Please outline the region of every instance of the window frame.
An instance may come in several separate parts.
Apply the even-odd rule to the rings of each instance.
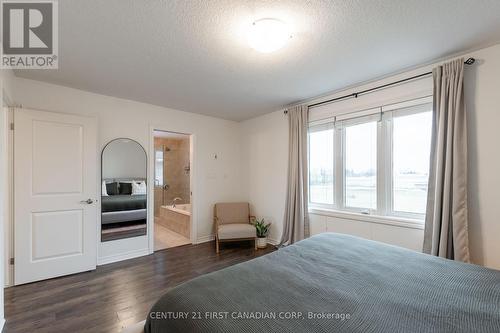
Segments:
[[[393,150],[393,118],[425,112],[432,111],[432,96],[425,97],[414,99],[353,113],[351,118],[348,114],[328,118],[328,122],[333,122],[334,133],[333,138],[334,159],[333,163],[334,183],[333,204],[318,204],[310,201],[310,190],[308,197],[309,206],[314,210],[325,210],[359,214],[391,219],[398,218],[416,221],[420,224],[424,224],[425,214],[395,211],[394,207]],[[373,121],[377,117],[376,145],[377,149],[377,169],[376,184],[377,202],[376,209],[368,209],[346,206],[345,202],[346,188],[346,174],[345,170],[346,162],[345,146],[346,148],[346,127]],[[315,121],[309,123],[309,129],[324,125],[326,121]],[[310,162],[309,157],[309,141],[308,144],[308,167]],[[308,190],[309,186],[310,175],[308,175]],[[372,110],[381,110],[378,114]]]
[[[353,121],[349,120],[345,123],[339,126],[339,131],[341,135],[341,149],[342,151],[341,164],[340,168],[342,173],[342,205],[336,208],[349,212],[353,212],[368,215],[378,215],[379,211],[379,140],[380,123],[378,119],[380,119],[380,113],[368,116],[358,117]],[[376,196],[377,196],[375,209],[371,208],[352,207],[346,205],[346,192],[347,188],[346,173],[346,128],[353,126],[369,123],[374,121],[376,125],[376,163],[377,172],[376,177]]]
[[[155,148],[154,151],[154,185],[158,187],[163,186],[164,186],[165,182],[164,175],[164,165],[165,153],[163,149],[164,148]],[[157,171],[157,162],[158,164],[157,153],[161,151],[162,157],[161,172],[161,183],[157,177],[158,176],[160,175]]]
[[[324,208],[329,209],[336,206],[337,199],[336,186],[337,181],[336,174],[336,156],[335,137],[337,131],[335,127],[335,123],[334,119],[329,118],[309,123],[308,129],[307,142],[307,159],[308,173],[307,177],[308,195],[308,201],[309,205],[320,208]],[[310,133],[317,132],[324,130],[328,130],[333,129],[333,147],[334,151],[332,164],[333,166],[333,204],[321,203],[312,202],[311,199],[310,182],[311,178],[310,169]],[[310,130],[313,129],[313,131]]]
[[[387,112],[387,118],[388,135],[390,142],[388,142],[388,158],[390,162],[386,170],[389,186],[386,196],[388,203],[386,216],[400,217],[424,221],[426,213],[418,213],[398,211],[394,210],[394,161],[393,130],[394,118],[403,117],[421,113],[429,112],[429,106],[432,113],[432,103],[428,102],[405,107],[401,107]]]

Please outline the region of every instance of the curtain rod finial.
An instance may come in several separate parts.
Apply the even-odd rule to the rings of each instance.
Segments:
[[[473,57],[469,58],[465,61],[465,64],[470,65],[474,64],[475,60],[475,58],[471,58]]]

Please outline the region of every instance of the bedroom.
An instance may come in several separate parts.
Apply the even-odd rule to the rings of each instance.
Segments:
[[[424,167],[431,152],[432,127],[411,117],[435,112],[433,71],[454,61],[476,59],[472,65],[463,64],[463,99],[467,118],[465,163],[454,163],[453,168],[466,167],[467,191],[444,189],[442,199],[466,193],[468,251],[445,267],[448,273],[458,261],[471,261],[473,271],[465,271],[481,281],[482,265],[493,273],[483,275],[498,282],[500,263],[500,226],[497,215],[500,160],[497,146],[500,97],[500,9],[498,1],[434,1],[313,1],[308,6],[299,1],[260,2],[226,1],[209,2],[179,1],[137,3],[133,1],[60,1],[55,8],[53,51],[57,51],[58,68],[2,68],[1,172],[3,263],[0,276],[6,288],[2,290],[0,318],[5,318],[4,332],[61,331],[119,332],[123,329],[142,329],[153,305],[165,294],[175,296],[183,288],[167,291],[198,276],[204,285],[219,286],[222,298],[230,288],[210,279],[210,272],[232,273],[236,264],[259,256],[266,272],[272,267],[300,290],[299,273],[276,264],[275,259],[304,246],[304,256],[317,245],[305,242],[274,250],[286,236],[316,235],[320,246],[327,246],[326,231],[375,241],[379,257],[360,256],[358,260],[377,263],[388,255],[380,245],[387,244],[411,250],[407,256],[420,263],[426,230],[427,193],[430,171]],[[155,130],[190,134],[191,244],[154,252]],[[139,235],[102,242],[102,180],[117,183],[135,182],[147,196],[136,213]],[[253,241],[220,242],[220,254],[216,254],[214,204],[229,202],[250,203],[249,214],[270,224],[266,250],[255,250]],[[300,176],[312,196],[302,194],[307,211],[303,217],[290,216],[292,210],[287,201],[291,176],[289,124],[299,105],[308,108],[305,127],[310,144],[298,161],[315,173]],[[105,176],[101,157],[107,144],[119,138],[134,141],[144,157],[141,173]],[[285,37],[274,52],[259,52],[258,38],[260,26],[267,35],[275,23],[277,36]],[[263,302],[269,312],[282,312],[266,294],[273,295],[281,288],[275,284],[242,307],[241,312],[255,312],[255,302]],[[470,316],[477,319],[498,305],[498,287],[483,301],[487,312]],[[314,268],[318,273],[334,264],[349,268],[346,262],[325,261],[322,255]],[[267,274],[251,274],[252,268],[242,279],[261,287]],[[367,270],[364,285],[376,285],[376,271]],[[229,319],[202,322],[221,328],[234,323]],[[332,301],[323,311],[349,311]],[[140,161],[121,152],[122,166]],[[352,312],[350,320],[330,322],[334,325],[358,322]],[[294,312],[318,312],[317,308],[305,306]],[[362,322],[383,331],[375,319]],[[205,311],[203,304],[192,306],[186,311]],[[267,321],[257,320],[261,326],[276,331]],[[349,294],[345,295],[382,296],[358,291]],[[221,306],[210,312],[235,311]],[[294,324],[293,319],[283,319],[279,324]],[[499,325],[498,310],[495,317],[489,323]],[[261,26],[257,20],[275,19]],[[411,135],[417,127],[425,135]],[[402,167],[393,173],[392,162]],[[407,313],[400,306],[395,313]],[[234,298],[249,297],[235,293]],[[404,274],[405,268],[392,275]],[[288,29],[284,35],[282,22]]]

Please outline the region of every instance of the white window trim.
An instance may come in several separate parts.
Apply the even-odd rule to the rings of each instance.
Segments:
[[[423,230],[424,228],[424,224],[422,220],[408,218],[402,217],[373,215],[369,215],[365,214],[342,210],[330,209],[325,208],[316,206],[311,204],[309,208],[309,213],[312,214],[331,217],[336,218],[360,221],[363,222],[375,223],[394,226],[401,227]]]
[[[391,167],[391,163],[387,163],[390,161],[391,147],[388,143],[388,139],[392,141],[387,121],[384,118],[385,114],[382,114],[381,120],[378,122],[377,145],[377,207],[378,209],[377,214],[381,216],[388,216],[388,211],[389,213],[391,198],[387,196],[390,191],[390,184],[391,174],[389,170]]]
[[[308,124],[309,129],[321,128],[322,125],[329,126],[333,126],[335,125],[336,117],[328,117],[330,118],[326,118],[312,121],[311,120]]]
[[[386,157],[386,161],[391,161],[390,165],[386,169],[386,173],[388,173],[389,180],[387,182],[388,189],[387,190],[388,210],[386,216],[401,217],[415,220],[424,221],[425,219],[425,214],[395,211],[393,206],[394,202],[393,197],[393,165],[394,161],[393,154],[393,119],[397,117],[402,117],[429,111],[428,110],[428,106],[432,103],[432,97],[429,97],[396,104],[397,107],[392,108],[388,111],[384,112],[386,119],[384,122],[387,128],[386,147],[388,154]]]
[[[334,134],[334,173],[335,177],[334,184],[334,205],[330,208],[339,209],[340,207],[344,207],[344,183],[345,181],[343,169],[344,159],[345,154],[343,153],[344,149],[344,144],[343,133],[344,132],[335,127]]]
[[[425,214],[393,211],[393,145],[392,118],[425,112],[427,104],[432,103],[432,95],[383,106],[380,106],[352,113],[352,118],[347,113],[319,121],[310,122],[309,128],[318,127],[327,123],[334,125],[334,185],[333,204],[323,204],[311,202],[309,197],[310,212],[316,212],[321,215],[326,215],[344,218],[356,219],[364,221],[403,226],[408,227],[416,227],[422,230],[425,220]],[[379,117],[377,124],[377,206],[375,210],[345,206],[345,153],[345,127],[372,121],[378,113]],[[309,185],[309,174],[308,176],[308,187]]]
[[[308,203],[327,209],[328,209],[336,205],[337,200],[336,185],[337,180],[336,177],[336,154],[337,152],[335,144],[336,140],[336,133],[338,132],[335,128],[335,117],[312,122],[309,122],[307,140],[307,157],[308,173],[307,178],[308,194]],[[333,164],[334,179],[333,190],[333,200],[334,204],[314,203],[311,202],[310,179],[309,167],[310,163],[310,150],[309,133],[313,133],[317,131],[327,130],[332,129],[334,133],[333,138],[333,145],[334,149]]]

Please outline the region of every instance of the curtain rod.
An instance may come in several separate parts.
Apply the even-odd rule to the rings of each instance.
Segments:
[[[327,100],[320,102],[308,105],[309,108],[342,100],[350,98],[358,98],[359,95],[365,94],[371,92],[391,86],[399,84],[408,81],[427,76],[432,74],[432,71],[421,74],[389,83],[361,91],[338,97]],[[467,65],[471,65],[475,62],[475,58],[469,58],[463,63]],[[287,114],[289,110],[285,110],[284,113]]]

